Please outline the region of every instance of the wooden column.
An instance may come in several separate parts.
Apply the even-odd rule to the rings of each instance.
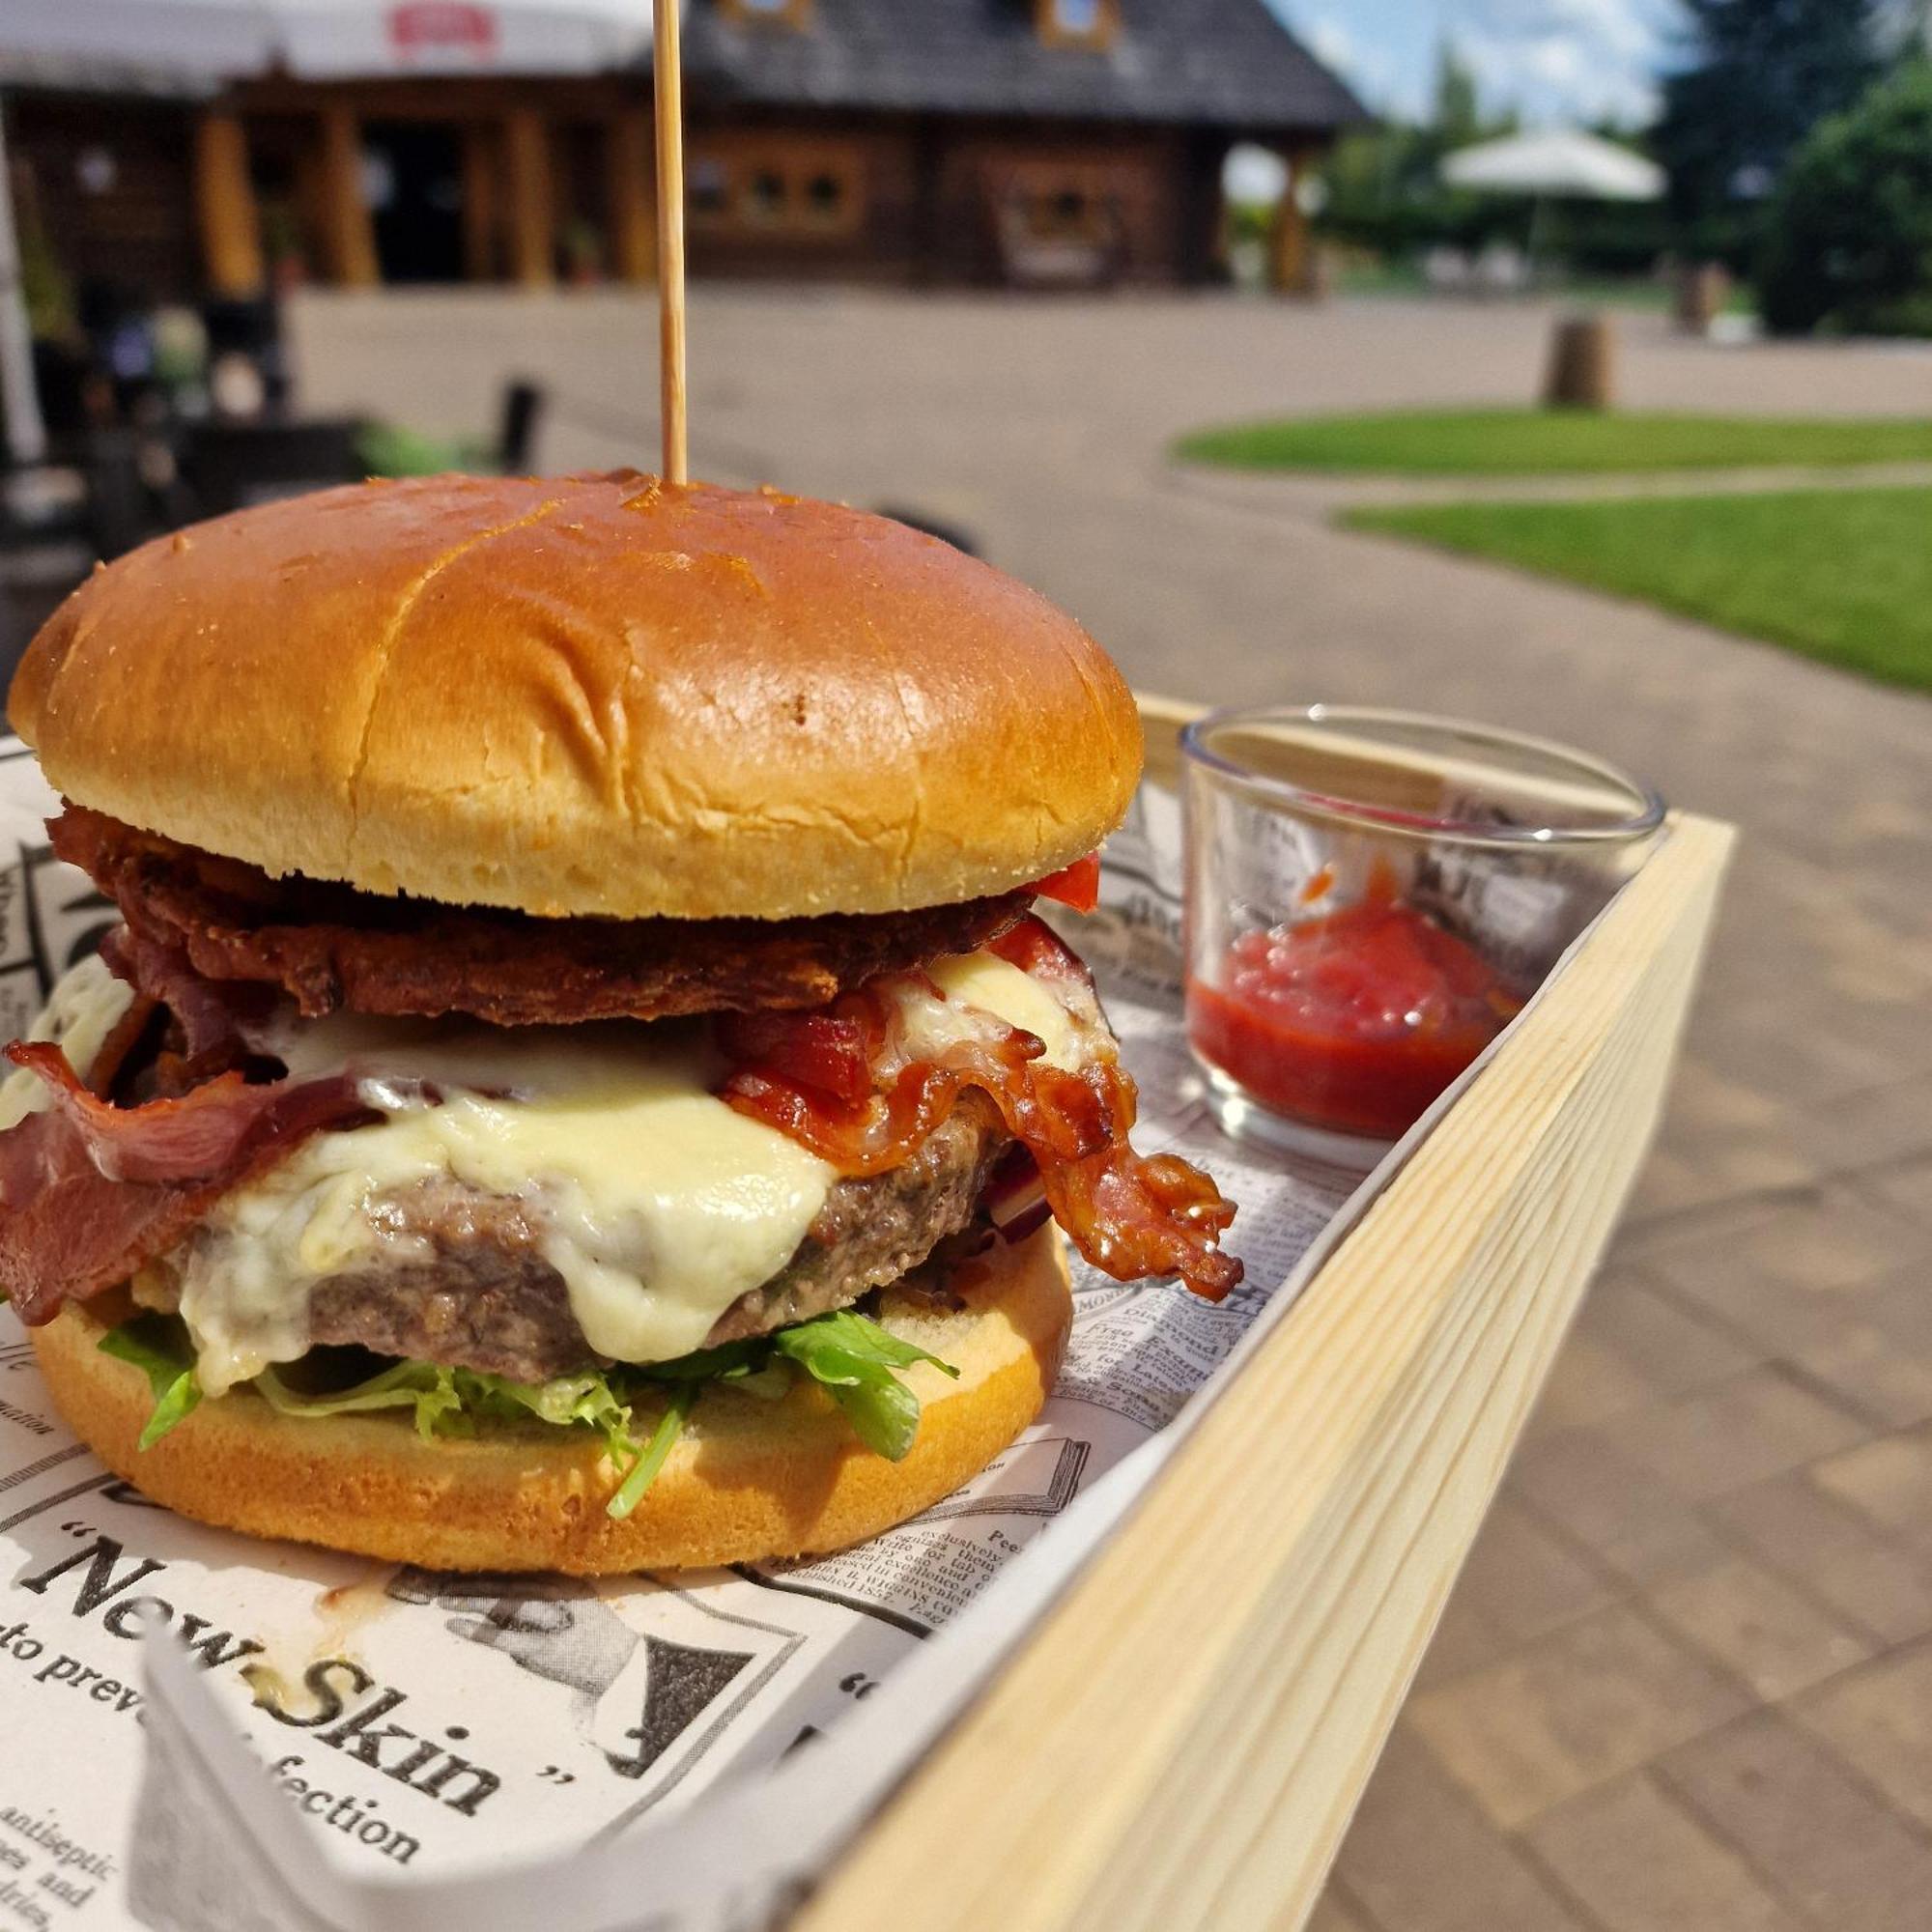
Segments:
[[[611,259],[617,279],[627,283],[647,283],[655,280],[656,230],[653,192],[652,128],[649,114],[641,104],[622,106],[607,129],[609,166]]]
[[[942,125],[931,116],[923,116],[915,124],[912,134],[910,278],[915,286],[929,286],[944,280],[947,229],[943,173],[946,134]]]
[[[381,277],[372,221],[364,195],[362,153],[358,121],[353,107],[331,103],[322,109],[321,225],[326,273],[339,285],[357,288],[378,287]]]
[[[498,183],[497,147],[494,128],[484,123],[466,124],[462,137],[462,214],[465,273],[469,282],[494,281],[499,273],[497,238],[500,219]]]
[[[1275,214],[1269,248],[1269,286],[1277,293],[1298,296],[1310,295],[1315,285],[1313,254],[1308,222],[1297,194],[1306,171],[1317,156],[1314,149],[1294,149],[1283,156],[1289,171],[1288,180]]]
[[[522,287],[534,289],[552,286],[554,276],[553,188],[547,126],[539,110],[521,106],[508,112],[504,125],[509,191],[509,231],[511,278]]]
[[[198,118],[195,133],[195,190],[203,258],[211,289],[218,296],[243,298],[261,294],[265,281],[265,264],[258,210],[249,174],[245,132],[239,117],[231,112],[210,110]]]

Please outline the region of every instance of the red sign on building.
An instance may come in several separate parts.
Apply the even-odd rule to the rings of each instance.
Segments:
[[[406,0],[390,9],[387,16],[390,44],[402,56],[463,51],[487,60],[497,48],[497,20],[493,9],[468,0]]]

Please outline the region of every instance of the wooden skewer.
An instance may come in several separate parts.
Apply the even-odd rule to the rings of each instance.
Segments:
[[[654,0],[654,71],[661,358],[662,471],[665,481],[681,486],[688,481],[688,405],[687,401],[684,201],[679,0]]]

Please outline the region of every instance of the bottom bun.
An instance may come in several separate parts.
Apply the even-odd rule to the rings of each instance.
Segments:
[[[1037,1416],[1052,1385],[1070,1322],[1071,1299],[1061,1237],[1050,1225],[1027,1240],[962,1264],[952,1282],[965,1306],[951,1313],[886,1292],[878,1317],[890,1330],[961,1369],[956,1382],[924,1363],[903,1374],[923,1404],[915,1445],[896,1464],[864,1448],[828,1394],[804,1380],[776,1402],[717,1385],[704,1390],[656,1482],[626,1521],[611,1520],[605,1508],[619,1476],[589,1431],[491,1424],[475,1436],[421,1440],[407,1411],[311,1419],[280,1415],[247,1388],[206,1402],[148,1452],[136,1447],[153,1400],[141,1371],[98,1350],[104,1326],[78,1306],[32,1333],[41,1367],[63,1417],[106,1464],[156,1501],[209,1524],[443,1570],[598,1575],[734,1563],[833,1551],[915,1516],[980,1471]],[[654,1411],[640,1406],[636,1423],[648,1430]]]

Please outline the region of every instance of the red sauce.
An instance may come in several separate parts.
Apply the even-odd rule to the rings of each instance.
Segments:
[[[1520,998],[1475,951],[1424,914],[1372,887],[1370,898],[1335,913],[1246,935],[1230,950],[1215,987],[1192,980],[1188,990],[1189,1034],[1196,1050],[1269,1107],[1322,1127],[1383,1139],[1397,1138],[1465,1069],[1521,1006]]]

